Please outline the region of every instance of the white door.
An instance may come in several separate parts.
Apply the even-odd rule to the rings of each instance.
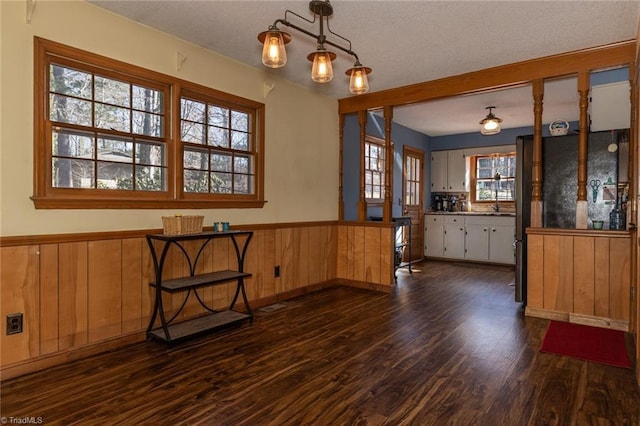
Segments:
[[[485,261],[489,259],[489,226],[485,224],[469,224],[465,226],[465,235],[466,239],[465,244],[465,258],[471,260]]]
[[[447,160],[447,190],[454,192],[464,192],[466,185],[466,159],[464,154],[464,150],[452,150],[448,151]]]
[[[515,264],[515,249],[513,244],[515,240],[515,226],[511,225],[494,225],[490,227],[490,244],[489,248],[490,256],[490,260],[493,261],[502,263]]]
[[[431,188],[432,192],[441,192],[447,190],[447,166],[448,160],[447,155],[447,151],[433,151],[431,154]]]
[[[444,253],[444,221],[442,216],[428,215],[425,218],[425,255],[432,257],[443,257]]]
[[[464,225],[462,220],[458,223],[445,223],[444,230],[445,230],[444,241],[444,257],[450,258],[463,259],[464,257]]]

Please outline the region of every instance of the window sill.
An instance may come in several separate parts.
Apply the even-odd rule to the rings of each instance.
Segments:
[[[157,200],[131,199],[100,199],[92,200],[72,198],[52,198],[36,197],[31,197],[36,209],[170,209],[174,208],[193,209],[213,209],[236,208],[263,208],[266,201],[262,200],[253,200],[249,201],[241,200]]]

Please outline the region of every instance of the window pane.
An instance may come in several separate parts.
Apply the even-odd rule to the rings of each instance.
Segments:
[[[228,129],[221,128],[212,126],[209,127],[208,141],[209,145],[228,148],[229,146],[229,133]]]
[[[127,109],[104,104],[95,103],[95,127],[106,129],[110,129],[130,133],[130,128],[131,110]]]
[[[245,156],[238,156],[234,157],[234,172],[237,173],[242,173],[249,174],[250,172],[250,165],[249,158]]]
[[[127,83],[100,76],[95,76],[94,83],[94,100],[98,102],[110,104],[128,108],[131,106],[130,91],[130,85]]]
[[[187,120],[200,123],[204,123],[205,111],[205,103],[183,98],[181,100],[181,117],[183,120]]]
[[[208,174],[206,171],[190,170],[184,170],[184,192],[190,192],[205,193],[209,192],[208,190],[208,185],[207,178]]]
[[[215,153],[211,155],[211,171],[219,171],[232,172],[232,155]]]
[[[86,99],[91,99],[92,81],[92,75],[89,73],[51,64],[50,69],[50,91],[56,93],[63,94]]]
[[[114,138],[102,136],[103,137],[98,137],[98,160],[116,162],[120,162],[133,163],[133,144],[131,141],[118,138]]]
[[[229,128],[229,109],[217,106],[210,105],[209,107],[208,114],[209,124],[220,127]]]
[[[52,152],[54,156],[71,157],[76,157],[90,159],[94,158],[94,152],[93,135],[90,133],[85,133],[54,129],[52,136]]]
[[[232,184],[231,186],[232,178],[232,174],[228,173],[215,172],[211,174],[211,192],[216,193],[232,193]]]
[[[50,97],[50,120],[55,121],[86,126],[91,126],[92,122],[91,105],[92,105],[90,101],[85,101],[60,95],[52,95]]]
[[[203,170],[208,170],[208,153],[205,151],[185,150],[184,155],[184,168],[196,169]],[[185,178],[186,176],[186,170],[185,172]]]
[[[166,187],[166,172],[164,168],[160,167],[153,167],[145,166],[136,168],[136,176],[135,189],[145,191],[163,191]]]
[[[160,144],[154,143],[139,142],[136,146],[136,163],[140,164],[149,165],[162,166],[166,165],[165,162],[164,146]]]
[[[94,162],[90,160],[76,160],[60,158],[53,158],[52,163],[52,186],[60,188],[95,188],[94,173]]]
[[[239,150],[248,151],[249,149],[249,138],[247,133],[232,131],[232,137],[231,148]]]
[[[163,117],[159,115],[137,111],[133,111],[133,133],[138,134],[155,137],[163,137]]]
[[[204,126],[205,125],[186,121],[181,121],[181,140],[184,142],[188,142],[201,144],[205,144],[204,131]]]
[[[481,201],[485,201],[490,200],[495,198],[492,193],[493,189],[493,181],[489,180],[484,180],[482,181],[478,181],[476,187],[476,196],[477,200]]]
[[[237,130],[245,132],[249,132],[249,119],[247,113],[235,111],[231,111],[231,127],[233,130]]]
[[[132,105],[134,109],[153,113],[162,114],[164,105],[163,92],[134,85],[133,88],[133,100]]]
[[[133,167],[134,166],[120,163],[100,162],[98,163],[98,181],[97,188],[103,189],[133,190]]]
[[[236,174],[234,177],[234,193],[247,194],[251,193],[250,182],[250,176],[246,175],[240,175]]]

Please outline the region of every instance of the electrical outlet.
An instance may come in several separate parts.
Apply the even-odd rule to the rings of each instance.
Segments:
[[[18,334],[23,332],[23,313],[15,313],[7,315],[6,326],[6,334],[9,335],[14,334]]]
[[[280,277],[280,266],[278,265],[274,267],[274,277],[276,278]]]

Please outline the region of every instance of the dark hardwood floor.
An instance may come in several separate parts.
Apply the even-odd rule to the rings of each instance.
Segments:
[[[640,425],[640,396],[632,371],[538,352],[548,321],[524,316],[522,307],[513,301],[513,270],[508,268],[435,262],[417,264],[413,276],[400,270],[397,289],[391,295],[344,287],[328,289],[285,302],[283,307],[270,312],[258,311],[254,325],[246,324],[224,332],[194,339],[170,348],[158,342],[145,342],[1,383],[1,416],[8,417],[40,416],[45,424],[175,425],[180,424],[229,425],[402,425]]]

